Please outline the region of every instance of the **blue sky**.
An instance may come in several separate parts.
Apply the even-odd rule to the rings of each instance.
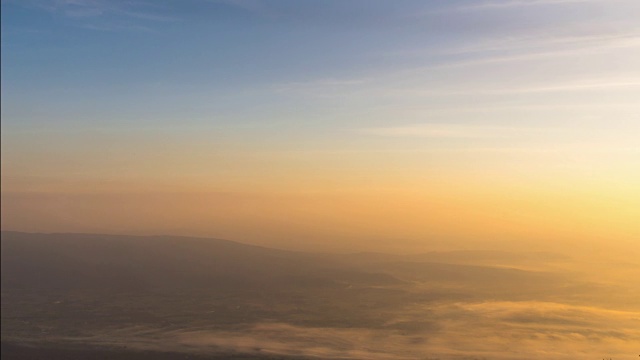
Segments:
[[[201,0],[196,1],[10,0],[2,1],[2,193],[86,193],[106,191],[166,191],[298,192],[307,194],[342,191],[445,191],[456,201],[463,199],[454,193],[467,187],[500,192],[502,186],[519,186],[517,192],[555,194],[576,191],[575,199],[607,199],[608,205],[622,209],[618,221],[627,232],[640,192],[640,65],[640,1],[632,0],[333,1]],[[22,200],[2,207],[24,211],[24,217],[9,223],[15,229],[28,229],[28,206]],[[56,229],[78,229],[77,225],[46,220]],[[76,210],[102,205],[71,199]],[[234,232],[220,234],[200,226],[199,234],[235,237]],[[111,231],[105,224],[80,230]],[[244,213],[232,221],[250,221]],[[121,224],[121,232],[136,230]]]
[[[185,121],[186,116],[209,118],[217,114],[271,111],[276,114],[298,111],[299,103],[313,107],[348,107],[351,111],[372,105],[353,94],[359,91],[387,92],[388,87],[413,94],[416,88],[444,88],[441,93],[459,92],[481,83],[494,92],[510,92],[512,87],[525,88],[581,85],[577,78],[588,84],[610,78],[609,87],[638,80],[630,54],[636,56],[639,6],[635,1],[353,1],[300,2],[294,1],[36,1],[3,1],[3,90],[5,125],[29,122],[73,122],[73,126],[107,125],[121,121],[127,124]],[[461,94],[458,99],[439,99],[438,103],[469,101]],[[330,97],[339,91],[345,102],[317,97]],[[389,98],[384,102],[401,104],[410,100]],[[431,99],[413,99],[414,104]]]

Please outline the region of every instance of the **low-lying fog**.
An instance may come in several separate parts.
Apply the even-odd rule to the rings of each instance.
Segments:
[[[635,279],[640,278],[640,263],[619,258],[597,263],[571,254],[482,251],[434,252],[416,255],[391,255],[367,253],[341,255],[300,253],[251,246],[222,240],[169,237],[142,237],[66,234],[35,234],[2,232],[2,340],[27,343],[84,344],[205,353],[236,351],[250,353],[333,359],[619,359],[637,359],[640,349],[640,287]]]

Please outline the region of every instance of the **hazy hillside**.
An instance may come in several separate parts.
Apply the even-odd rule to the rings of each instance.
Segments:
[[[2,288],[59,289],[78,289],[96,291],[136,291],[168,289],[261,289],[338,286],[379,286],[400,285],[407,282],[420,283],[452,283],[475,287],[526,286],[550,284],[558,277],[549,274],[519,270],[514,268],[462,264],[464,259],[473,264],[474,257],[468,252],[462,259],[449,253],[436,259],[428,255],[405,256],[378,254],[333,255],[304,253],[265,248],[225,240],[168,236],[131,236],[84,234],[34,234],[15,232],[2,232]],[[477,258],[483,260],[481,252]]]
[[[252,287],[265,288],[287,286],[330,286],[345,282],[361,282],[365,284],[391,284],[399,281],[388,275],[365,273],[343,267],[337,267],[331,262],[312,255],[247,245],[225,240],[162,236],[127,236],[80,234],[31,234],[15,232],[2,232],[2,288],[44,288],[67,289],[75,288],[108,291],[190,288],[214,288],[227,289]]]

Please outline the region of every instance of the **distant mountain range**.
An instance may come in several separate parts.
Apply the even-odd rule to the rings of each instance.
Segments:
[[[412,255],[394,255],[375,253],[343,254],[319,254],[279,250],[217,239],[170,236],[136,236],[62,233],[46,234],[3,231],[1,239],[2,290],[14,288],[107,291],[183,290],[202,288],[227,290],[253,288],[276,289],[314,287],[377,286],[398,286],[416,282],[439,283],[458,283],[469,286],[541,285],[553,280],[549,274],[481,264],[501,261],[505,263],[528,260],[525,255],[502,252],[449,252]]]
[[[85,234],[39,234],[2,231],[2,289],[11,288],[89,289],[97,291],[134,291],[161,289],[216,288],[222,289],[263,288],[283,287],[330,286],[354,282],[370,285],[387,285],[402,282],[390,275],[365,272],[350,268],[324,256],[272,249],[223,240],[169,236],[132,236]]]

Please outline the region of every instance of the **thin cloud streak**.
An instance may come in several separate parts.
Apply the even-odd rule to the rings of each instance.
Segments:
[[[208,0],[209,2],[221,4],[237,8],[255,15],[268,18],[273,18],[277,16],[277,14],[273,8],[269,7],[269,3],[259,0]]]
[[[640,85],[640,79],[635,79],[635,74],[613,74],[609,77],[602,76],[592,79],[576,78],[575,81],[561,80],[547,81],[544,86],[522,84],[518,87],[506,86],[502,89],[491,89],[491,85],[478,89],[465,82],[462,90],[451,90],[451,84],[436,84],[432,80],[426,81],[424,85],[432,84],[428,89],[415,89],[411,84],[424,77],[429,77],[435,71],[452,70],[506,64],[513,66],[522,66],[537,61],[551,62],[557,60],[569,61],[572,57],[601,56],[616,51],[626,51],[620,57],[634,56],[636,51],[640,48],[640,32],[627,32],[620,34],[554,37],[550,35],[541,38],[532,35],[508,39],[504,41],[493,41],[483,45],[463,46],[441,50],[427,65],[388,71],[381,71],[376,74],[363,74],[359,77],[341,78],[327,78],[315,80],[275,84],[271,87],[276,92],[297,95],[312,95],[320,97],[332,97],[348,95],[369,94],[383,88],[387,89],[386,94],[401,93],[408,94],[416,90],[419,95],[501,94],[508,93],[535,93],[581,91],[630,87]],[[460,55],[471,55],[474,57],[461,59]]]
[[[408,126],[371,128],[361,130],[363,133],[372,135],[398,137],[448,138],[471,139],[486,138],[508,138],[529,133],[546,133],[559,130],[552,128],[532,128],[512,127],[490,126],[480,126],[464,124],[421,124]]]
[[[640,48],[640,34],[635,33],[614,36],[568,37],[557,39],[550,39],[552,45],[562,46],[561,48],[527,52],[495,55],[490,53],[482,57],[482,53],[489,53],[497,51],[507,52],[520,49],[540,48],[549,43],[537,40],[533,43],[527,44],[525,38],[514,39],[508,43],[517,44],[515,48],[504,43],[482,47],[462,47],[455,49],[444,50],[443,55],[455,55],[471,53],[479,54],[474,59],[460,60],[451,59],[430,65],[388,73],[383,73],[355,78],[327,78],[303,81],[274,84],[273,89],[278,92],[286,92],[313,91],[317,89],[322,91],[333,90],[339,90],[343,88],[355,88],[360,85],[371,86],[374,82],[400,76],[414,75],[439,69],[464,67],[513,62],[525,62],[548,58],[565,57],[607,52],[613,49]],[[566,49],[568,44],[583,45]]]
[[[586,92],[620,89],[632,89],[640,86],[640,79],[621,76],[614,78],[599,78],[560,82],[549,84],[534,83],[519,85],[511,85],[503,84],[482,86],[466,83],[453,87],[449,84],[433,83],[425,83],[418,87],[410,83],[427,74],[431,68],[427,69],[413,69],[414,74],[412,79],[407,79],[408,73],[382,76],[378,79],[370,78],[358,80],[347,80],[340,82],[327,83],[322,81],[316,81],[281,84],[276,84],[272,88],[276,93],[298,96],[309,96],[323,98],[338,98],[344,96],[376,96],[388,99],[392,97],[400,96],[404,99],[411,97],[429,97],[474,95],[481,96],[519,94],[571,93]],[[394,77],[400,77],[397,81]]]
[[[573,50],[592,49],[608,49],[640,47],[640,31],[627,31],[629,32],[611,34],[575,36],[570,35],[566,36],[559,36],[551,33],[530,35],[515,37],[509,37],[502,39],[483,42],[446,49],[442,49],[439,53],[445,55],[477,54],[488,53],[525,51],[536,54],[530,49],[545,49],[549,50],[556,49],[563,51],[567,51],[567,45]]]
[[[456,61],[456,60],[444,62],[430,67],[433,68],[443,68],[466,67],[495,63],[522,62],[545,59],[602,53],[613,49],[636,48],[640,48],[640,37],[637,36],[619,37],[618,40],[607,44],[594,44],[566,49],[566,43],[563,48],[553,49],[549,48],[545,50],[535,52],[513,53],[515,54],[480,56],[474,59]],[[478,53],[500,50],[508,50],[507,48],[501,49],[493,49],[489,48],[484,50],[478,49]],[[465,54],[463,50],[460,54]],[[562,46],[562,43],[557,44]]]
[[[159,22],[171,22],[180,20],[172,16],[166,15],[162,15],[149,11],[145,11],[133,10],[137,8],[150,8],[149,3],[140,1],[118,2],[113,1],[91,0],[34,0],[22,3],[23,6],[28,6],[56,14],[71,18],[82,19],[95,19],[110,16],[114,16]]]
[[[610,3],[617,0],[608,1],[598,0],[512,0],[510,1],[500,1],[480,3],[480,4],[467,5],[450,8],[449,11],[469,11],[482,10],[499,9],[514,8],[538,6],[553,6],[581,4],[596,3]],[[623,1],[625,0],[618,0]]]
[[[533,84],[526,86],[510,86],[491,88],[478,88],[472,87],[458,90],[454,89],[433,90],[411,89],[401,89],[389,91],[395,93],[404,95],[425,96],[450,96],[474,94],[475,95],[490,95],[540,93],[562,93],[583,92],[607,90],[611,89],[640,87],[640,79],[620,80],[605,80],[600,79],[592,81],[581,81],[561,83],[553,85],[544,86]]]

